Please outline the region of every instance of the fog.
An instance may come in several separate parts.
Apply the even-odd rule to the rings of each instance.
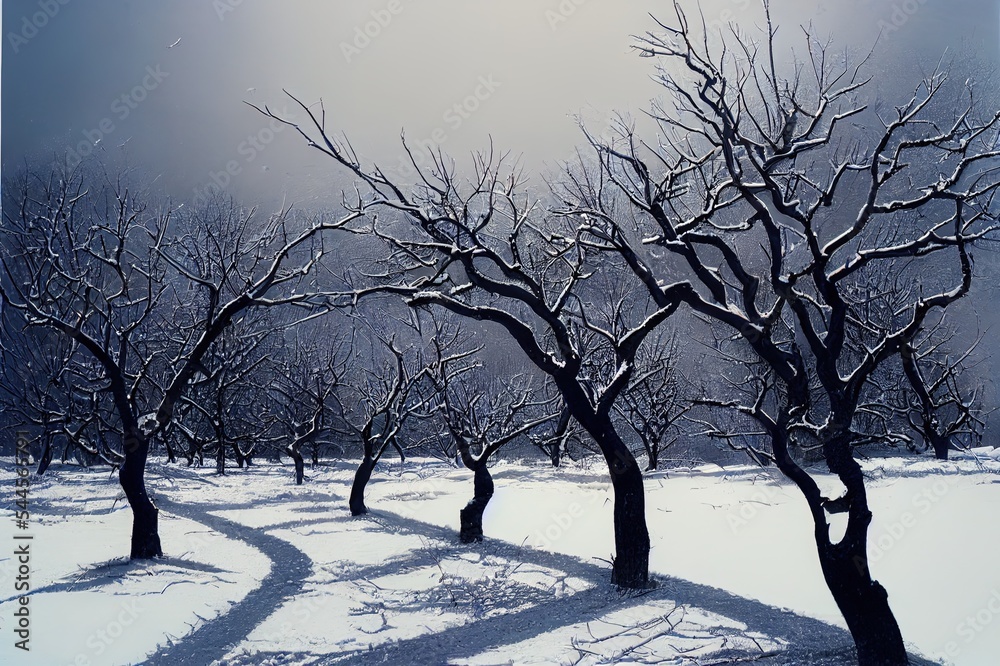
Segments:
[[[672,3],[663,1],[557,0],[455,1],[367,0],[354,2],[215,0],[7,0],[3,2],[2,97],[2,160],[5,175],[26,161],[73,163],[88,153],[127,158],[177,204],[197,199],[218,186],[245,204],[294,204],[306,210],[337,202],[345,180],[292,130],[269,121],[247,104],[264,105],[302,121],[306,117],[282,91],[287,90],[317,110],[322,98],[330,131],[347,133],[362,158],[393,167],[402,160],[401,131],[412,146],[437,147],[459,158],[490,143],[517,156],[529,174],[539,175],[571,155],[582,139],[574,118],[599,126],[616,110],[638,113],[658,94],[653,61],[636,56],[632,36],[657,28],[649,14],[672,21]],[[946,59],[960,76],[989,82],[1000,56],[1000,11],[996,2],[981,0],[772,0],[772,12],[789,60],[793,47],[802,54],[801,25],[836,47],[865,52],[876,44],[873,65],[879,93],[892,102],[907,98],[922,75]],[[713,34],[731,25],[751,31],[762,25],[763,11],[755,0],[682,1],[693,22],[703,20]],[[969,336],[991,329],[997,318],[980,305],[994,292],[995,279],[987,279],[957,311]],[[981,348],[983,376],[993,376],[994,335],[989,332]],[[977,270],[993,274],[996,257],[983,257]]]
[[[400,131],[415,145],[436,145],[457,157],[492,143],[518,156],[533,174],[569,156],[580,139],[574,115],[599,124],[614,110],[641,111],[659,91],[650,78],[654,65],[635,56],[631,36],[656,27],[647,14],[672,19],[672,4],[662,1],[559,0],[455,1],[368,0],[355,2],[215,0],[7,0],[3,2],[2,101],[2,166],[6,173],[27,158],[73,162],[81,153],[125,150],[131,162],[158,177],[157,185],[178,201],[190,201],[214,182],[246,202],[296,201],[304,205],[327,201],[340,189],[324,159],[289,130],[280,131],[244,102],[265,105],[303,119],[282,91],[286,89],[308,103],[324,100],[329,128],[347,133],[362,156],[393,165],[401,159]],[[881,30],[878,67],[881,90],[904,93],[945,54],[975,74],[986,74],[998,58],[998,10],[995,2],[926,0],[773,1],[773,9],[783,37],[792,42],[806,22],[836,45],[869,48]],[[700,4],[706,22],[714,31],[731,22],[749,29],[761,22],[760,4],[751,0],[717,0]],[[688,1],[681,4],[695,17],[699,4]]]

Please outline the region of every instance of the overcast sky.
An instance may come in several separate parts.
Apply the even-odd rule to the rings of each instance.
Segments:
[[[336,189],[328,164],[289,131],[272,133],[266,120],[244,104],[244,100],[294,112],[281,91],[284,87],[309,103],[324,99],[330,127],[347,132],[360,153],[392,164],[400,158],[399,133],[403,128],[412,142],[436,139],[447,152],[460,156],[489,142],[523,156],[524,165],[535,172],[569,155],[580,137],[571,117],[579,113],[598,122],[614,109],[640,111],[659,90],[649,79],[653,65],[630,50],[630,36],[654,27],[647,12],[670,19],[671,3],[660,0],[336,0],[3,0],[2,101],[2,158],[5,173],[27,157],[73,160],[75,151],[127,148],[131,161],[160,176],[159,184],[177,200],[189,200],[230,165],[236,173],[227,189],[248,202],[265,202],[286,196],[304,203],[328,196]],[[948,46],[953,54],[974,52],[983,71],[999,60],[997,0],[772,0],[783,34],[789,36],[808,20],[837,43],[869,44],[882,29],[883,89],[911,90],[916,73],[932,66]],[[701,3],[707,22],[716,26],[731,20],[750,28],[760,19],[756,0],[714,0]],[[694,14],[700,3],[684,0],[683,6]]]

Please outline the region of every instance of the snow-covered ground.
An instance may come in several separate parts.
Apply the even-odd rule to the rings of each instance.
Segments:
[[[345,509],[352,469],[347,464],[311,470],[307,484],[295,487],[289,467],[261,466],[219,477],[210,469],[194,470],[152,463],[148,474],[151,491],[161,507],[160,528],[166,559],[141,564],[126,561],[131,516],[113,476],[58,465],[32,485],[30,653],[14,649],[15,577],[12,464],[0,464],[0,663],[53,666],[123,664],[300,664],[327,663],[472,664],[730,663],[754,657],[767,664],[849,664],[850,640],[818,569],[807,511],[797,491],[775,473],[754,468],[706,466],[647,474],[647,513],[652,540],[651,567],[660,586],[645,593],[622,594],[608,583],[612,547],[611,492],[601,464],[575,464],[555,470],[540,463],[498,463],[493,469],[497,490],[484,519],[487,542],[464,546],[457,541],[458,512],[471,495],[471,473],[428,460],[388,465],[376,472],[367,494],[371,515],[355,520]],[[966,456],[946,464],[919,457],[866,461],[873,511],[871,552],[875,574],[890,592],[890,601],[913,652],[942,663],[994,665],[1000,652],[1000,523],[1000,464],[981,451],[978,461]]]

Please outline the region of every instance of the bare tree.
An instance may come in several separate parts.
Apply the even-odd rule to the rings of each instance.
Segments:
[[[668,96],[652,111],[660,137],[644,143],[634,125],[622,119],[616,140],[590,139],[602,171],[579,197],[579,177],[571,174],[562,209],[608,245],[660,305],[671,305],[678,294],[700,315],[732,330],[767,368],[756,400],[741,407],[760,423],[769,436],[775,464],[799,487],[810,509],[822,573],[854,637],[861,665],[908,663],[903,641],[883,588],[871,576],[867,555],[867,532],[872,519],[862,470],[852,453],[857,437],[853,425],[871,375],[918,336],[931,312],[940,311],[967,294],[973,276],[970,255],[974,243],[992,231],[990,210],[997,185],[995,164],[998,114],[980,116],[971,85],[952,85],[944,72],[934,70],[907,101],[895,107],[864,101],[867,59],[836,58],[806,29],[805,58],[782,77],[774,53],[776,29],[770,21],[760,42],[736,30],[724,37],[696,35],[677,2],[676,20],[639,39],[639,54],[661,59],[659,81]],[[858,316],[860,288],[878,271],[892,271],[922,285],[905,306],[874,328]],[[812,476],[788,454],[794,442],[813,442],[845,489],[842,498],[824,498]],[[827,514],[846,512],[848,527],[839,542],[831,539]],[[849,333],[864,344],[856,348],[846,343]]]
[[[348,433],[335,392],[341,388],[347,371],[348,360],[354,348],[353,336],[345,336],[334,343],[306,342],[302,331],[297,330],[292,345],[277,362],[278,369],[272,385],[265,393],[274,396],[277,405],[274,440],[289,442],[281,450],[292,459],[295,470],[295,481],[298,486],[304,482],[305,464],[302,449],[306,446],[311,446],[313,464],[317,464],[320,448],[334,446],[332,435]]]
[[[635,377],[616,407],[616,411],[641,442],[647,458],[647,471],[658,470],[661,453],[676,441],[677,435],[671,436],[671,432],[679,429],[682,419],[693,405],[685,397],[681,382],[677,375],[676,359],[679,355],[679,347],[675,335],[671,334],[666,340],[651,340],[641,348],[636,361],[637,368]]]
[[[939,326],[935,326],[917,340],[907,342],[900,350],[902,368],[910,389],[906,415],[908,424],[919,436],[923,443],[922,447],[915,445],[910,448],[920,451],[930,448],[937,459],[946,460],[950,450],[957,448],[972,448],[980,444],[985,426],[985,411],[982,405],[982,385],[969,382],[966,378],[970,357],[983,338],[979,337],[956,353],[946,351],[945,346],[953,336],[950,331],[939,337]]]
[[[460,540],[464,543],[483,541],[482,517],[494,491],[494,483],[488,468],[491,458],[507,444],[527,436],[541,426],[558,418],[559,414],[552,398],[546,399],[543,392],[537,389],[538,380],[526,374],[488,380],[483,378],[482,373],[468,374],[463,372],[460,381],[452,381],[460,375],[458,371],[443,367],[429,375],[441,397],[443,419],[453,439],[463,465],[474,473],[474,497],[460,512]],[[439,348],[438,356],[445,352]]]
[[[52,333],[24,327],[15,310],[4,314],[0,329],[0,405],[11,430],[22,429],[29,441],[29,450],[36,450],[37,474],[44,474],[52,461],[58,446],[62,444],[61,461],[66,462],[72,455],[85,465],[103,459],[112,464],[116,463],[111,453],[100,451],[97,445],[103,424],[100,419],[100,396],[91,389],[85,360],[77,347],[71,341]]]
[[[572,458],[570,443],[576,442],[579,448],[591,448],[584,446],[583,441],[586,435],[574,420],[568,407],[563,405],[556,420],[552,422],[551,429],[542,429],[528,434],[529,441],[546,455],[548,456],[553,467],[560,467],[564,458]]]
[[[250,311],[236,323],[226,329],[202,360],[203,371],[196,375],[178,407],[177,416],[163,437],[171,462],[174,457],[168,432],[188,443],[188,461],[196,457],[202,462],[206,451],[215,457],[217,474],[225,474],[227,458],[232,458],[241,469],[251,459],[267,425],[261,417],[266,413],[268,377],[273,376],[270,360],[275,344],[273,322],[264,316],[268,310]]]
[[[400,440],[404,430],[410,420],[430,418],[436,410],[436,394],[418,390],[435,364],[441,368],[437,372],[446,372],[449,365],[468,356],[469,352],[461,352],[427,362],[419,346],[411,345],[406,349],[401,348],[394,337],[385,337],[372,326],[372,332],[375,338],[390,355],[383,363],[375,362],[373,368],[362,368],[359,376],[346,380],[344,388],[355,396],[350,403],[358,405],[354,410],[344,406],[345,398],[342,392],[337,395],[342,407],[346,422],[361,442],[363,454],[354,478],[349,500],[350,512],[355,516],[369,513],[364,499],[365,489],[377,464],[390,447],[397,452],[401,462],[405,461],[405,443]],[[459,333],[455,330],[449,342],[457,341]]]
[[[174,418],[176,408],[197,374],[204,373],[203,360],[221,334],[250,308],[310,303],[310,292],[300,287],[320,253],[324,233],[345,228],[362,215],[361,208],[335,220],[302,220],[284,211],[263,222],[254,213],[217,201],[181,227],[176,237],[168,235],[175,213],[150,207],[124,171],[115,176],[99,171],[85,178],[80,170],[47,173],[28,172],[4,185],[3,273],[0,288],[5,307],[18,311],[27,325],[59,331],[91,356],[97,371],[92,387],[110,396],[123,459],[118,477],[133,513],[131,557],[148,558],[162,555],[156,509],[147,492],[144,473],[152,439],[163,433]],[[180,283],[191,288],[184,295],[176,291]],[[178,303],[191,305],[181,314],[176,307]],[[168,319],[179,326],[167,327]]]
[[[587,264],[597,250],[577,239],[574,230],[562,230],[561,220],[546,215],[528,193],[518,168],[506,168],[508,158],[493,151],[477,154],[467,180],[458,176],[455,165],[438,152],[430,155],[430,166],[424,166],[409,152],[418,180],[413,188],[394,180],[377,166],[364,167],[348,141],[334,138],[325,128],[325,110],[317,111],[291,97],[307,114],[309,125],[300,125],[260,108],[261,112],[296,129],[310,144],[359,179],[366,188],[363,201],[387,215],[373,223],[373,233],[391,241],[422,282],[419,287],[409,284],[412,295],[406,300],[412,307],[441,307],[459,316],[492,323],[502,329],[540,371],[552,379],[574,419],[589,433],[606,459],[615,493],[615,551],[612,580],[625,587],[645,587],[648,583],[649,536],[646,524],[642,474],[635,458],[613,425],[613,406],[631,378],[635,353],[645,338],[678,308],[681,295],[668,289],[660,292],[658,305],[634,310],[640,318],[620,333],[586,322],[586,304],[577,291],[596,268]],[[591,330],[608,350],[616,369],[606,386],[586,374],[585,363],[595,350],[581,348],[580,328]]]

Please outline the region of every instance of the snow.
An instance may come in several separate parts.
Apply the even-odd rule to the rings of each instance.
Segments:
[[[367,489],[368,516],[352,519],[345,506],[353,469],[347,462],[311,470],[306,485],[295,487],[290,467],[263,465],[218,476],[209,468],[195,470],[151,462],[147,480],[159,507],[164,560],[131,564],[126,558],[131,516],[112,475],[56,465],[43,477],[32,477],[31,653],[14,650],[9,622],[17,602],[13,588],[14,563],[5,549],[0,558],[0,663],[52,665],[162,663],[277,664],[352,663],[505,664],[720,663],[775,654],[763,663],[849,664],[850,639],[820,574],[812,539],[810,518],[798,490],[772,470],[705,465],[647,473],[646,502],[652,545],[650,565],[658,587],[625,595],[607,582],[613,546],[611,488],[598,461],[551,468],[540,462],[498,462],[492,469],[497,491],[484,516],[485,543],[458,544],[458,512],[471,496],[471,473],[433,460],[380,466]],[[1000,571],[993,560],[1000,549],[1000,532],[991,518],[1000,512],[1000,467],[989,449],[944,463],[916,456],[864,461],[874,513],[869,550],[875,575],[885,587],[910,650],[941,663],[993,665],[1000,650]],[[0,537],[12,544],[13,465],[0,461]],[[819,474],[823,491],[837,494],[837,480]]]

